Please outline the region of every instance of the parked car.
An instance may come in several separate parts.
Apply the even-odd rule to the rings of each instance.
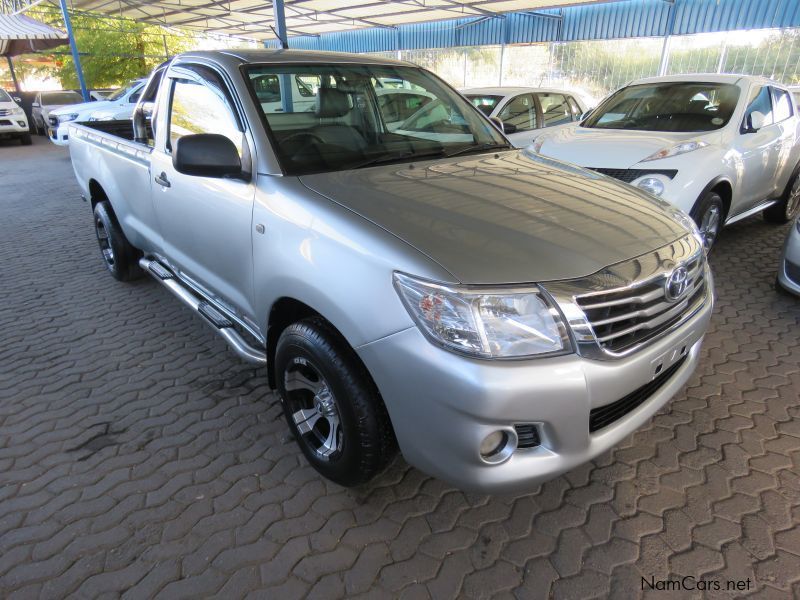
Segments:
[[[800,217],[794,222],[787,235],[784,245],[779,265],[776,283],[778,287],[800,296]]]
[[[796,106],[800,106],[800,86],[789,86],[789,90],[792,94],[794,98],[795,104]]]
[[[49,121],[49,113],[63,106],[79,104],[84,102],[82,97],[79,93],[72,91],[53,91],[51,92],[41,92],[37,93],[31,106],[32,119],[35,132],[39,135],[45,135],[47,132],[47,125]]]
[[[581,116],[589,108],[584,100],[577,94],[557,89],[517,87],[486,87],[460,90],[473,104],[487,116],[499,119],[502,123],[505,134],[515,146],[521,148],[529,145],[544,128],[567,124],[580,120]]]
[[[553,133],[543,132],[534,142],[531,149],[544,155],[580,165],[631,184],[667,200],[692,216],[700,229],[707,250],[713,246],[723,226],[761,212],[769,222],[786,223],[796,215],[800,206],[792,191],[800,173],[800,121],[796,105],[786,87],[759,77],[732,75],[699,75],[695,74],[642,79],[626,86],[608,97],[582,122]]]
[[[27,117],[24,111],[14,100],[8,93],[0,88],[0,139],[14,138],[19,139],[22,145],[30,145],[32,142]]]
[[[141,92],[146,82],[146,78],[132,81],[109,96],[106,100],[81,103],[67,106],[49,112],[47,128],[48,137],[56,145],[64,146],[69,144],[68,129],[68,123],[73,121],[110,120],[123,120],[130,119]]]
[[[712,308],[713,286],[699,234],[687,215],[647,193],[602,176],[514,149],[484,114],[432,73],[409,63],[359,55],[263,49],[188,53],[175,58],[163,75],[151,77],[131,121],[100,121],[70,125],[70,154],[82,194],[90,203],[103,262],[112,276],[126,282],[147,273],[195,311],[245,359],[263,367],[280,399],[287,422],[306,458],[320,473],[345,486],[367,481],[390,460],[396,441],[407,462],[463,488],[498,492],[527,488],[602,454],[648,420],[685,384],[695,367]],[[432,96],[444,117],[419,131],[391,131],[374,88],[380,79],[408,81]],[[272,77],[293,79],[298,74],[317,80],[313,111],[276,112],[274,99],[257,92]],[[450,141],[457,130],[465,140]]]
[[[410,117],[436,97],[424,90],[417,90],[386,86],[376,87],[375,91],[380,111],[386,123],[388,129],[393,131],[399,127]]]
[[[97,89],[89,90],[90,99],[94,101],[103,101],[107,99],[109,95],[113,93],[118,90],[110,88],[104,89]]]

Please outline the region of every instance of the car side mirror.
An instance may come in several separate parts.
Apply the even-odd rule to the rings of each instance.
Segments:
[[[502,132],[505,132],[505,126],[503,121],[498,117],[489,117],[490,121]]]
[[[38,102],[34,102],[31,104],[32,108],[36,108],[41,106],[40,105]]]
[[[764,114],[759,111],[753,111],[747,118],[746,127],[743,133],[754,133],[763,128],[766,118]]]
[[[589,109],[580,115],[579,120],[582,121],[586,119],[590,116],[593,111],[593,109]]]
[[[218,134],[194,134],[181,137],[176,141],[173,156],[173,166],[176,171],[188,175],[219,178],[226,177],[238,177],[242,175],[242,165],[237,148],[229,138]]]

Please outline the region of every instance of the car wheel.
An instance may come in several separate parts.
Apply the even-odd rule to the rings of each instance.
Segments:
[[[797,171],[789,182],[780,201],[766,209],[763,212],[764,219],[768,222],[779,224],[784,224],[794,219],[800,212],[800,171]]]
[[[277,344],[275,358],[275,372],[278,390],[287,422],[307,460],[322,475],[343,486],[352,486],[366,482],[384,468],[394,452],[395,442],[388,415],[375,385],[365,368],[347,342],[322,318],[310,318],[291,325],[282,332]]]
[[[36,135],[40,136],[44,136],[45,134],[45,130],[44,125],[39,123],[40,122],[36,121],[34,122],[35,126],[35,130]]]
[[[141,277],[143,273],[137,262],[142,253],[131,245],[122,231],[110,205],[107,201],[101,201],[95,206],[94,213],[95,231],[105,266],[114,278],[120,281],[131,281]]]
[[[716,192],[707,192],[695,205],[691,212],[691,216],[697,225],[703,240],[704,249],[706,253],[710,252],[717,240],[723,224],[724,206],[722,199]]]
[[[22,146],[28,146],[32,144],[32,140],[30,132],[29,132],[22,134],[19,139]]]

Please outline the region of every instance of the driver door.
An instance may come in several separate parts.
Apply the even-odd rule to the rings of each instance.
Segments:
[[[163,238],[163,251],[173,267],[177,268],[182,276],[205,293],[244,317],[254,319],[252,272],[251,222],[255,190],[243,118],[236,107],[229,89],[217,71],[201,65],[181,65],[170,69],[162,85],[167,86],[168,100],[160,107],[168,110],[164,127],[160,128],[151,161],[152,193],[154,206]],[[231,139],[239,151],[246,177],[240,179],[207,177],[182,174],[174,169],[172,159],[177,140],[182,136],[202,133],[221,134]]]

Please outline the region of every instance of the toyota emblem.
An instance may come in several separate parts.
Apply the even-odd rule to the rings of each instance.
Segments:
[[[679,300],[686,292],[688,285],[688,271],[685,266],[678,266],[671,272],[666,281],[665,286],[665,293],[666,299],[672,302]]]

